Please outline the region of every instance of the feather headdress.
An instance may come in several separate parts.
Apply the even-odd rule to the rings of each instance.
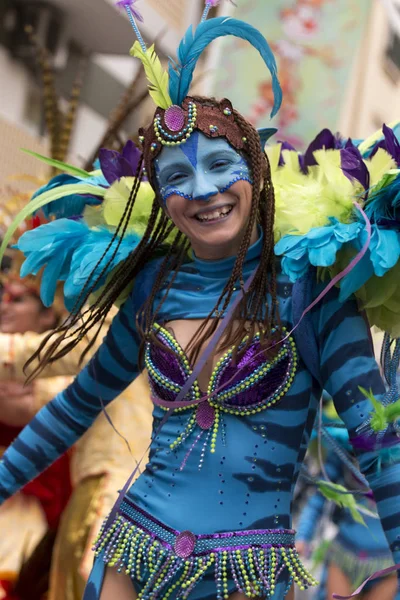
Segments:
[[[275,115],[279,109],[282,99],[282,93],[277,74],[276,62],[268,42],[258,30],[245,22],[240,20],[228,17],[218,17],[207,20],[210,9],[218,5],[220,0],[206,0],[204,12],[200,23],[194,31],[190,25],[179,46],[177,53],[177,61],[170,60],[169,72],[164,71],[160,61],[156,54],[153,45],[148,50],[140,32],[135,17],[132,0],[122,0],[116,4],[125,8],[135,33],[138,39],[130,53],[142,61],[149,83],[150,94],[158,108],[167,109],[173,105],[180,106],[189,93],[194,71],[203,52],[212,41],[225,36],[233,36],[249,42],[259,52],[271,74],[274,97],[274,102],[271,117]]]

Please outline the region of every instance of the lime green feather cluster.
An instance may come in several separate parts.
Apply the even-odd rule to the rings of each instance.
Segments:
[[[353,494],[349,493],[347,489],[342,485],[329,482],[322,480],[318,480],[317,485],[319,490],[328,500],[333,502],[342,508],[349,510],[353,519],[357,522],[366,526],[365,522],[360,512],[361,508],[364,510],[364,507],[360,507],[357,503]]]
[[[379,400],[378,401],[371,390],[368,391],[362,387],[358,386],[360,390],[366,398],[370,400],[373,406],[374,412],[372,413],[370,425],[372,430],[375,432],[380,432],[386,430],[389,424],[394,422],[400,418],[400,399],[393,403],[384,406]]]
[[[149,93],[156,105],[161,108],[166,109],[173,104],[169,92],[169,76],[167,71],[163,69],[161,62],[157,54],[156,55],[154,44],[144,52],[138,40],[136,41],[133,46],[130,52],[131,55],[141,60],[145,70],[149,85]]]

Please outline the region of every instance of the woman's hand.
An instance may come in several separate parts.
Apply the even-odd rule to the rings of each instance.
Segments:
[[[12,381],[2,381],[0,384],[0,421],[4,424],[13,427],[22,427],[31,421],[36,412],[34,393],[34,385],[30,384],[26,385],[20,382]]]

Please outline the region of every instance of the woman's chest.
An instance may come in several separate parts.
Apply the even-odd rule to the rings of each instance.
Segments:
[[[156,341],[148,343],[146,349],[146,365],[154,398],[173,403],[181,389],[193,372],[192,363],[200,370],[186,399],[198,401],[203,395],[208,395],[208,401],[214,408],[235,414],[250,414],[254,411],[259,411],[280,401],[292,385],[298,365],[298,359],[295,344],[291,337],[287,337],[284,330],[275,333],[275,342],[263,342],[259,331],[252,336],[246,335],[239,347],[217,348],[214,352],[201,339],[201,321],[187,320],[175,320],[162,327],[156,324],[154,331]]]

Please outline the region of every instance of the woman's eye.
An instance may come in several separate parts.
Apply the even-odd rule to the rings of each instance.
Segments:
[[[183,173],[176,173],[168,177],[167,183],[171,185],[171,184],[175,184],[179,183],[184,180],[187,176],[187,174]]]
[[[217,160],[219,161],[215,161],[211,166],[210,170],[215,170],[217,169],[226,167],[230,165],[230,162],[227,160]]]

